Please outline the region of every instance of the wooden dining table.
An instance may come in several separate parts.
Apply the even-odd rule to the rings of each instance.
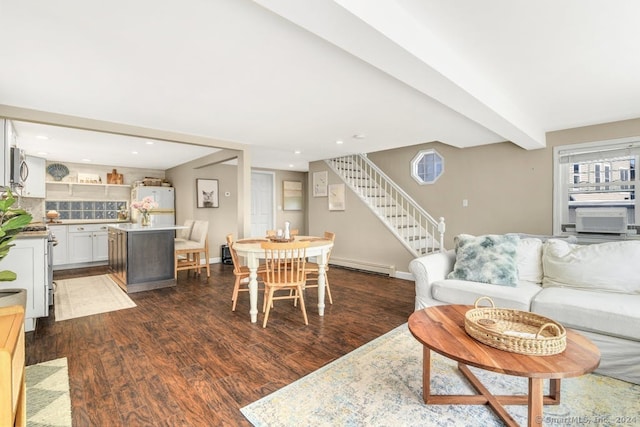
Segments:
[[[257,271],[260,260],[265,258],[265,253],[260,244],[269,240],[263,237],[256,238],[247,238],[236,241],[233,246],[238,255],[246,259],[246,264],[250,271],[249,293],[250,297],[250,316],[252,324],[257,322],[258,306],[257,308],[258,296]],[[322,237],[308,236],[294,236],[295,241],[302,241],[309,242],[306,252],[306,257],[315,257],[319,268],[318,281],[318,312],[320,316],[324,316],[325,282],[326,284],[325,268],[329,252],[333,246],[333,242]]]

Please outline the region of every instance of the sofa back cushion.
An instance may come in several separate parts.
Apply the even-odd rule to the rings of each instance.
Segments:
[[[542,261],[544,270],[543,287],[550,287],[554,286],[635,294],[640,294],[640,241],[609,242],[587,245],[578,245],[555,239],[550,239],[544,244]]]
[[[542,255],[543,241],[538,238],[520,238],[517,249],[517,261],[518,277],[520,281],[525,281],[533,283],[541,284],[543,278]]]
[[[509,286],[516,286],[518,282],[517,259],[517,252],[519,237],[514,234],[473,236],[462,234],[455,237],[456,260],[453,271],[446,278]]]

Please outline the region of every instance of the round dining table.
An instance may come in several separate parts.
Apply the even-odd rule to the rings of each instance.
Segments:
[[[265,251],[261,246],[261,242],[267,242],[268,238],[245,238],[234,242],[233,247],[236,251],[238,255],[246,259],[246,264],[250,271],[249,291],[250,299],[250,315],[252,323],[256,323],[258,311],[257,305],[258,299],[257,271],[260,260],[265,258]],[[325,308],[324,299],[325,295],[326,271],[325,267],[327,262],[328,255],[333,245],[332,241],[322,237],[308,236],[294,236],[295,241],[305,241],[310,243],[305,252],[307,257],[315,257],[319,268],[318,281],[318,314],[323,317]]]

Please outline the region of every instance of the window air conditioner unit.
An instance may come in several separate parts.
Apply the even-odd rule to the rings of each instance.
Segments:
[[[627,208],[576,208],[576,231],[580,233],[602,233],[623,234],[627,233]]]

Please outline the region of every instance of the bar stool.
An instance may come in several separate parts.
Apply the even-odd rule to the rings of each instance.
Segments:
[[[208,237],[208,221],[201,221],[195,220],[191,234],[188,240],[175,242],[175,271],[174,276],[177,280],[178,271],[194,269],[199,276],[201,272],[201,268],[205,267],[208,279],[210,276],[209,254]],[[201,254],[204,254],[205,265],[201,265]]]

